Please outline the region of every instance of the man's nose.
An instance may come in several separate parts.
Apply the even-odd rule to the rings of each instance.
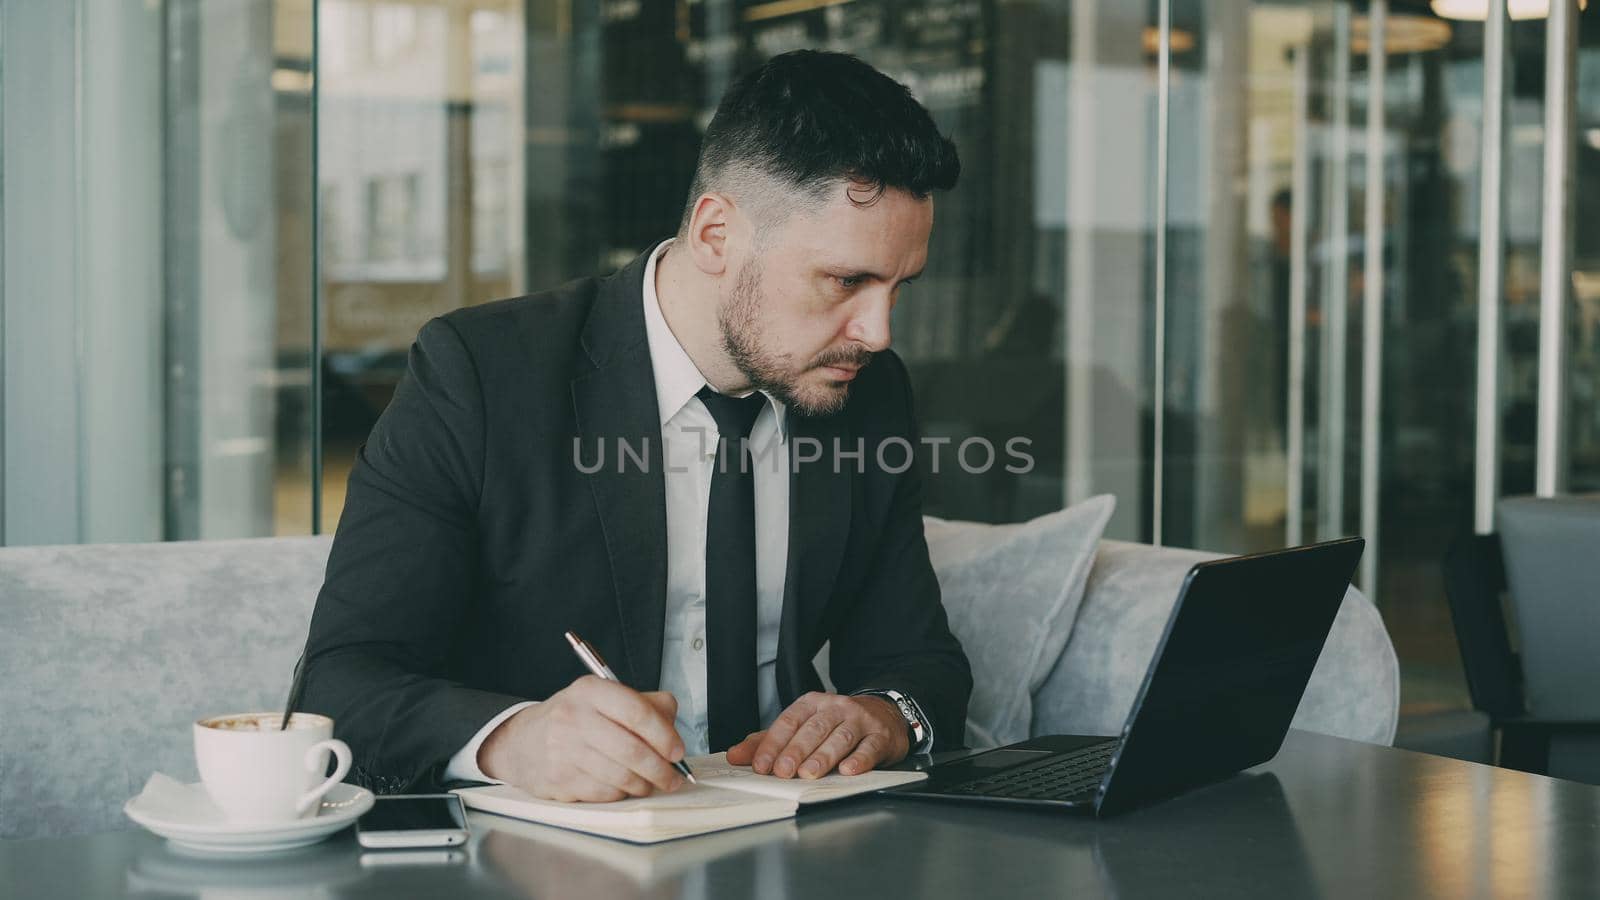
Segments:
[[[863,302],[861,308],[851,320],[847,329],[846,336],[874,353],[882,351],[890,345],[891,337],[890,315],[892,300],[889,292],[885,291],[861,298]]]

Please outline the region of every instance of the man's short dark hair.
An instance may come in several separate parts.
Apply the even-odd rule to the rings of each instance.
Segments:
[[[724,94],[704,136],[700,156],[680,227],[686,229],[698,198],[711,191],[729,191],[737,202],[763,205],[750,195],[774,186],[822,202],[831,187],[849,181],[871,189],[863,200],[859,191],[849,192],[855,202],[872,203],[886,188],[901,189],[921,200],[935,190],[950,190],[959,178],[960,164],[955,145],[939,132],[928,111],[900,84],[853,55],[803,49],[778,55],[736,80]],[[777,219],[791,204],[785,203],[772,210]]]

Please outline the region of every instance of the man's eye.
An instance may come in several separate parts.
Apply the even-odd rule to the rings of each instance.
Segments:
[[[859,285],[862,279],[857,276],[839,276],[835,278],[841,286],[847,289],[853,288]]]

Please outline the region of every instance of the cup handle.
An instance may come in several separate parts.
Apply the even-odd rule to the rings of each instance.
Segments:
[[[346,743],[338,739],[329,739],[318,742],[307,749],[304,759],[305,769],[312,771],[322,771],[327,766],[322,751],[331,751],[338,761],[334,773],[323,782],[297,800],[295,810],[297,815],[303,815],[331,789],[342,780],[349,770],[352,760],[351,751]]]

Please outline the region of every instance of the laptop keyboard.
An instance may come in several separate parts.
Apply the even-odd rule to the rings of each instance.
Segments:
[[[952,795],[969,795],[1061,801],[1077,799],[1096,788],[1102,781],[1120,741],[1108,741],[1055,757],[1042,763],[1016,767],[988,777],[947,788],[944,793]]]

